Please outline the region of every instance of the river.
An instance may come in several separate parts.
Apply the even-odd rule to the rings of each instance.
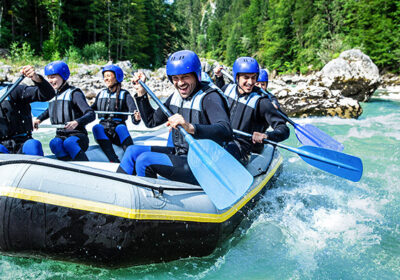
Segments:
[[[349,120],[334,118],[321,118],[295,119],[299,124],[311,123],[335,138],[345,146],[344,152],[361,158],[364,166],[364,173],[360,182],[354,183],[319,170],[302,161],[296,154],[285,150],[281,150],[285,158],[282,172],[273,188],[269,190],[250,216],[250,226],[238,229],[230,240],[208,257],[183,259],[167,263],[155,264],[117,269],[107,269],[50,260],[0,256],[0,279],[207,279],[400,279],[400,100],[374,97],[370,102],[362,104],[364,112],[358,120]],[[53,134],[49,132],[34,133],[43,143],[48,142]],[[291,146],[299,145],[292,128],[290,138],[284,143]],[[45,150],[48,154],[49,150],[46,145]]]

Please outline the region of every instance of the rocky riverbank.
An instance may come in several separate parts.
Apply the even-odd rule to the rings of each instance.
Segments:
[[[343,52],[338,58],[331,61],[320,71],[307,76],[297,75],[270,76],[269,91],[277,97],[283,109],[289,116],[296,117],[319,116],[336,116],[342,118],[357,118],[363,113],[359,102],[367,102],[378,88],[380,95],[395,94],[400,97],[400,76],[390,75],[380,76],[378,69],[369,57],[356,49]],[[102,65],[90,65],[80,64],[72,69],[69,82],[73,85],[82,89],[90,103],[94,101],[94,97],[104,86],[101,71]],[[142,69],[148,78],[147,85],[160,97],[167,97],[175,90],[166,76],[165,68],[161,68],[154,71]],[[0,63],[0,81],[12,82],[19,76],[18,71],[11,66]],[[134,90],[130,80],[132,76],[132,64],[128,61],[116,63],[124,70],[125,76],[123,87],[133,94]],[[213,78],[213,68],[219,64],[215,61],[202,59],[203,70]],[[37,71],[43,75],[43,66]],[[29,84],[29,78],[23,81]]]

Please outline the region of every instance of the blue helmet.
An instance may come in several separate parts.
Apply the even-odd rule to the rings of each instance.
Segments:
[[[258,62],[254,58],[248,57],[240,57],[234,62],[233,67],[233,77],[236,82],[237,74],[242,73],[257,73],[258,76],[260,70]]]
[[[111,64],[113,65],[107,65],[103,67],[102,72],[102,73],[104,77],[104,72],[109,71],[113,72],[115,75],[117,82],[120,83],[123,81],[124,76],[123,71],[119,66],[115,65]]]
[[[61,61],[53,61],[45,66],[44,72],[46,76],[57,74],[61,76],[65,82],[68,79],[70,75],[70,71],[68,66],[65,62]]]
[[[265,69],[261,69],[259,75],[259,76],[257,81],[260,82],[268,82],[268,73]]]
[[[197,78],[200,83],[201,79],[201,64],[197,54],[192,51],[188,50],[183,50],[174,53],[170,56],[167,62],[166,69],[167,74],[170,81],[172,82],[171,76],[191,73],[195,73]]]

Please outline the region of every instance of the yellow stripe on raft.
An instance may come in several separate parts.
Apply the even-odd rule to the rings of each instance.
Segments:
[[[237,212],[261,190],[274,174],[283,161],[283,157],[280,157],[278,162],[274,169],[267,175],[259,185],[246,195],[228,210],[222,213],[218,214],[203,213],[179,211],[161,210],[133,209],[105,203],[91,201],[59,195],[13,187],[0,187],[0,196],[16,198],[36,202],[92,212],[116,216],[129,219],[142,220],[159,220],[182,221],[196,222],[213,223],[221,223],[227,220]]]

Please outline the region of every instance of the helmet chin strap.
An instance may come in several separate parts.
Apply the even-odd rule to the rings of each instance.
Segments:
[[[63,88],[67,83],[66,79],[65,81],[64,79],[63,82],[59,88],[58,87],[57,92],[61,92],[61,91]]]
[[[243,92],[243,94],[247,94],[245,90],[239,85],[239,77],[236,78],[236,83],[239,89],[240,88]],[[254,85],[253,86],[254,88]]]
[[[117,87],[119,83],[117,82],[112,85],[107,88],[112,92],[113,92],[113,89],[117,89]]]
[[[236,83],[239,89],[241,89],[243,92],[243,94],[247,94],[245,90],[239,85],[239,80],[237,77],[237,82]]]

